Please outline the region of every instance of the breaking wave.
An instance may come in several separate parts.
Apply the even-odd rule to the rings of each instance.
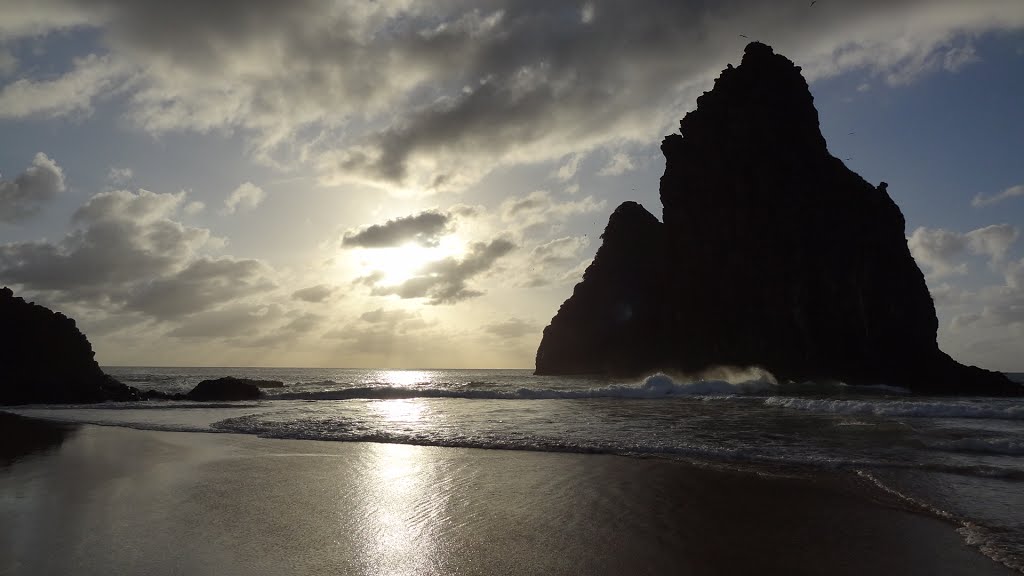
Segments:
[[[511,390],[482,389],[479,383],[472,382],[461,388],[374,386],[365,386],[343,389],[297,392],[285,392],[267,396],[272,399],[293,400],[403,399],[426,398],[504,399],[526,400],[535,399],[583,399],[606,398],[633,399],[652,399],[672,397],[720,396],[765,393],[775,389],[775,382],[769,375],[735,383],[724,380],[699,380],[691,382],[678,382],[668,375],[657,374],[648,377],[639,385],[613,385],[586,389],[520,388]],[[329,382],[319,382],[314,384],[326,386]]]

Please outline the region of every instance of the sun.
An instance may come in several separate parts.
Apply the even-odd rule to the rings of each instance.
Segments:
[[[464,250],[464,244],[453,235],[441,239],[436,246],[426,246],[412,242],[396,247],[362,249],[358,255],[359,263],[363,276],[380,275],[374,284],[382,286],[393,286],[404,282],[422,273],[427,264],[450,257],[458,257]]]

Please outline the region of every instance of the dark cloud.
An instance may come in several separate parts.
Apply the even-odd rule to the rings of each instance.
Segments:
[[[436,211],[426,211],[415,215],[396,218],[379,225],[373,225],[361,230],[347,232],[343,238],[343,246],[348,247],[377,248],[395,247],[410,242],[429,247],[436,246],[441,236],[447,231],[451,218],[449,214]]]
[[[21,221],[39,212],[43,206],[65,190],[65,184],[63,172],[56,162],[41,152],[36,154],[30,166],[12,180],[0,179],[0,222],[12,223]]]
[[[451,257],[429,263],[419,270],[418,275],[395,286],[386,286],[374,285],[371,292],[375,295],[397,295],[401,298],[428,298],[430,304],[451,304],[484,294],[468,286],[468,281],[475,277],[488,271],[498,259],[512,251],[516,247],[511,241],[504,239],[497,239],[488,243],[478,242],[470,245],[468,254],[460,259]]]
[[[51,301],[91,303],[111,313],[138,314],[155,320],[172,321],[181,317],[212,310],[248,297],[264,294],[274,289],[273,270],[258,260],[226,257],[214,258],[200,256],[199,252],[211,239],[209,230],[189,227],[173,219],[185,198],[185,194],[160,194],[141,190],[136,193],[125,191],[104,192],[94,196],[74,213],[72,230],[59,242],[23,242],[0,245],[0,280],[37,293],[48,294]]]
[[[293,299],[312,303],[320,303],[325,301],[331,297],[337,289],[335,287],[325,284],[319,284],[317,285],[297,290],[291,294]]]
[[[94,299],[99,292],[115,297],[133,283],[172,274],[182,267],[210,237],[209,230],[188,227],[169,218],[181,202],[183,195],[157,194],[145,191],[135,194],[123,191],[98,194],[77,211],[73,219],[77,226],[59,242],[22,242],[0,245],[0,279],[36,290],[63,292],[69,299]]]
[[[903,84],[933,70],[957,71],[978,57],[971,39],[984,31],[1024,27],[1024,16],[1014,2],[959,2],[955,0],[908,0],[831,3],[810,9],[802,2],[779,3],[766,11],[761,2],[651,1],[638,5],[610,0],[576,3],[528,1],[352,2],[245,0],[163,2],[158,0],[35,0],[0,25],[0,37],[40,37],[49,31],[89,25],[100,28],[110,52],[81,69],[37,90],[14,90],[10,96],[19,117],[42,111],[61,114],[88,108],[93,99],[127,94],[129,119],[150,132],[241,128],[253,139],[255,153],[262,158],[301,149],[294,156],[314,163],[325,180],[357,178],[415,189],[458,188],[502,165],[550,160],[604,146],[655,141],[679,119],[683,102],[690,101],[727,62],[737,60],[746,35],[771,43],[800,63],[811,79],[858,68],[883,81]],[[318,136],[315,142],[295,142],[308,127]],[[628,161],[610,164],[612,172],[627,168]]]
[[[246,296],[264,293],[274,288],[275,284],[268,278],[270,271],[266,265],[256,260],[238,260],[227,258],[215,259],[201,258],[191,263],[184,269],[170,276],[145,283],[135,289],[125,305],[128,310],[136,310],[160,319],[170,319],[211,309],[217,306]]]
[[[514,339],[529,335],[539,335],[540,331],[540,327],[536,324],[512,317],[511,319],[501,322],[490,324],[483,327],[484,331],[490,334],[503,339]]]

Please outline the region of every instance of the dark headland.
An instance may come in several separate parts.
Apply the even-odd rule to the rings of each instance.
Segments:
[[[261,389],[284,386],[280,381],[225,377],[202,381],[186,394],[171,394],[155,391],[143,391],[124,384],[104,373],[94,358],[95,354],[87,338],[77,327],[74,319],[14,295],[11,289],[5,287],[0,290],[0,405],[67,403],[83,404],[111,401],[130,401],[152,399],[211,401],[256,399],[262,396]]]
[[[763,43],[748,44],[739,67],[728,66],[680,123],[680,133],[667,136],[660,145],[667,162],[660,186],[663,223],[635,202],[624,202],[611,215],[593,264],[546,328],[536,356],[536,374],[602,373],[616,375],[638,375],[656,370],[695,372],[717,365],[759,366],[786,380],[839,380],[851,383],[894,384],[925,394],[1021,394],[1024,388],[998,373],[958,363],[937,348],[937,316],[925,279],[908,249],[903,214],[887,193],[885,182],[874,187],[829,153],[807,83],[794,63]]]

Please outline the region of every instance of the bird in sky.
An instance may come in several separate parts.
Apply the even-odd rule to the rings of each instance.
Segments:
[[[744,38],[749,39],[749,37],[743,34],[739,34],[740,37]]]
[[[813,0],[810,2],[810,6],[813,7],[817,2],[817,0]]]

